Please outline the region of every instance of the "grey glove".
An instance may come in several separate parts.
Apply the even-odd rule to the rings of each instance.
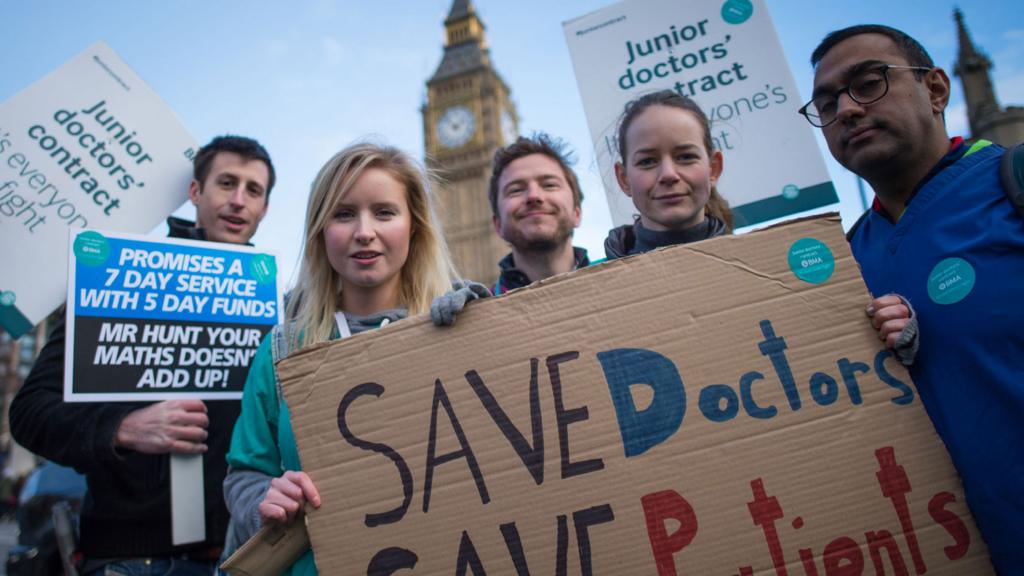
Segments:
[[[893,350],[900,362],[906,366],[911,366],[913,363],[919,348],[920,342],[920,336],[918,326],[917,314],[907,299],[900,295],[896,294],[907,308],[910,312],[910,317],[904,328],[900,333],[896,340]]]
[[[435,325],[442,326],[450,326],[454,324],[457,316],[469,301],[492,296],[490,290],[483,284],[468,280],[462,280],[454,283],[452,290],[434,299],[431,305],[430,316]]]

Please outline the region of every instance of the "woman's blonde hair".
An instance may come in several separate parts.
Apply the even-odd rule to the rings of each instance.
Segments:
[[[350,146],[334,155],[321,169],[312,186],[306,215],[304,245],[298,283],[288,302],[287,317],[295,322],[297,330],[291,332],[296,337],[302,333],[302,344],[307,345],[329,340],[335,328],[335,314],[339,309],[341,286],[337,274],[330,265],[322,234],[338,206],[362,174],[371,169],[383,170],[404,186],[412,220],[410,243],[407,259],[400,272],[399,303],[408,308],[410,315],[427,312],[434,298],[450,290],[456,276],[432,202],[423,170],[405,153],[394,147],[360,142]]]

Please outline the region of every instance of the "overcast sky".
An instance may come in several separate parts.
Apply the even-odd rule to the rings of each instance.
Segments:
[[[354,140],[369,137],[392,143],[422,159],[423,149],[421,106],[425,99],[425,83],[441,60],[444,22],[451,0],[302,1],[286,2],[250,0],[140,2],[129,0],[93,2],[8,0],[3,3],[3,42],[0,46],[0,101],[8,98],[96,41],[105,41],[162,96],[200,144],[223,132],[254,136],[269,148],[279,175],[269,213],[253,242],[279,254],[286,281],[290,285],[302,235],[303,215],[311,179],[327,157]],[[577,166],[587,198],[577,242],[599,257],[610,222],[561,23],[612,3],[592,0],[475,0],[476,9],[486,25],[493,62],[510,87],[520,115],[520,132],[546,131],[566,139],[577,152]],[[953,3],[947,0],[872,0],[820,3],[792,0],[766,0],[803,99],[807,99],[812,79],[807,57],[827,31],[858,23],[884,23],[904,30],[921,41],[939,65],[951,71],[956,49]],[[966,20],[976,42],[996,64],[993,74],[1001,104],[1024,105],[1024,1],[1002,0],[964,3]],[[850,224],[861,212],[854,177],[831,160],[819,136],[821,148],[840,195],[843,220]],[[954,76],[953,98],[947,116],[951,134],[967,134],[960,84]],[[195,212],[187,207],[178,213],[191,219]]]

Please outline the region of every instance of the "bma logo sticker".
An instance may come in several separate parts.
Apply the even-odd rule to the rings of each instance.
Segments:
[[[835,269],[835,260],[833,254],[826,244],[814,238],[807,237],[798,240],[791,245],[788,255],[788,262],[791,270],[799,279],[812,284],[822,284],[830,278]]]
[[[753,4],[748,0],[727,0],[723,5],[721,9],[721,15],[724,21],[732,25],[741,24],[747,21],[751,16],[753,12]]]
[[[975,269],[964,259],[954,257],[942,260],[934,267],[928,278],[927,285],[928,294],[932,301],[941,305],[949,305],[959,302],[969,295],[975,284],[976,278]]]
[[[250,273],[256,280],[260,284],[267,284],[275,281],[277,273],[276,262],[272,256],[265,254],[258,254],[253,256],[250,265]]]
[[[73,246],[73,251],[76,258],[80,263],[86,266],[93,267],[99,266],[106,262],[110,252],[110,248],[109,243],[103,235],[94,231],[87,231],[78,235],[75,239]]]

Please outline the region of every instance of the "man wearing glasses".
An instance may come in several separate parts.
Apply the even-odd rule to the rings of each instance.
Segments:
[[[984,141],[969,144],[947,135],[943,114],[950,95],[950,79],[917,41],[892,27],[871,25],[851,27],[828,34],[810,58],[815,70],[813,97],[799,112],[821,130],[835,159],[867,181],[877,194],[873,207],[850,232],[851,247],[872,294],[901,293],[914,307],[920,329],[920,349],[910,370],[923,402],[962,477],[967,500],[991,552],[993,563],[1002,574],[1020,574],[1024,567],[1024,275],[1024,223],[1004,192],[999,173],[1003,148]]]

